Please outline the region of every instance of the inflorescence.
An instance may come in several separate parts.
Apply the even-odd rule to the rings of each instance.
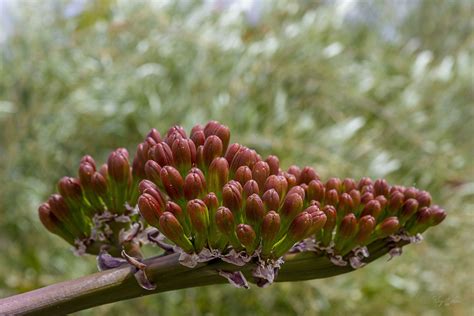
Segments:
[[[40,219],[46,228],[75,246],[78,251],[94,254],[101,252],[117,255],[122,249],[138,257],[141,243],[152,241],[170,251],[181,252],[180,262],[192,268],[198,263],[218,258],[237,265],[244,265],[251,261],[258,264],[254,276],[272,283],[275,272],[283,262],[283,257],[287,252],[310,251],[326,256],[336,265],[350,265],[354,268],[361,266],[365,257],[369,256],[366,246],[378,240],[396,241],[403,239],[409,242],[417,241],[426,229],[440,223],[446,216],[446,211],[434,204],[429,193],[412,187],[391,186],[383,179],[363,178],[359,180],[331,178],[324,182],[313,168],[292,166],[283,172],[276,156],[271,155],[264,159],[254,150],[236,143],[230,144],[230,130],[214,120],[204,126],[196,125],[188,137],[182,126],[171,127],[163,138],[157,130],[152,129],[143,142],[138,145],[134,160],[130,166],[128,152],[122,148],[111,153],[106,164],[97,170],[94,160],[88,155],[81,160],[78,178],[63,177],[58,184],[59,194],[53,194],[39,209]],[[166,236],[175,246],[166,247],[163,238],[156,238],[157,234]]]

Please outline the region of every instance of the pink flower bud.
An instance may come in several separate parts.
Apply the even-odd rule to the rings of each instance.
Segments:
[[[375,218],[370,215],[367,215],[360,218],[358,225],[359,228],[356,237],[356,242],[360,245],[364,245],[369,239],[376,226],[376,222]]]
[[[308,185],[307,192],[307,196],[308,200],[313,201],[311,200],[319,201],[319,202],[323,201],[325,194],[325,188],[321,181],[317,180],[312,180]]]
[[[158,190],[158,188],[152,181],[148,180],[144,179],[146,180],[142,180],[139,184],[139,190],[140,194],[143,194],[146,189],[150,188],[156,190]]]
[[[118,183],[127,183],[129,179],[130,175],[130,167],[128,159],[128,152],[123,148],[119,148],[110,154],[107,162],[109,175],[112,179]]]
[[[258,226],[263,220],[264,214],[265,216],[265,211],[263,202],[260,197],[256,194],[252,194],[246,199],[245,212],[246,217],[249,222]]]
[[[147,193],[143,193],[138,200],[138,205],[140,212],[142,216],[146,221],[146,222],[155,227],[159,227],[159,217],[163,214],[164,210],[158,201],[151,195]]]
[[[270,173],[270,169],[269,164],[263,161],[258,161],[254,166],[252,170],[252,178],[258,183],[259,187],[263,188],[264,185],[267,178],[269,177]]]
[[[82,190],[81,185],[78,179],[73,178],[69,177],[63,177],[58,183],[58,190],[63,197],[68,201],[72,202],[72,203],[76,202],[77,203],[81,201],[82,199]]]
[[[363,204],[367,204],[372,200],[374,200],[374,197],[372,193],[368,192],[367,192],[363,194],[361,198],[361,203]]]
[[[350,214],[345,215],[341,222],[339,229],[339,234],[341,238],[345,239],[349,239],[353,237],[356,234],[357,230],[357,220],[354,214],[350,213]]]
[[[431,204],[432,200],[431,196],[428,192],[424,191],[419,191],[416,196],[416,200],[418,201],[419,205],[419,207],[429,207]]]
[[[223,150],[223,145],[221,140],[218,136],[210,135],[205,141],[203,148],[203,155],[205,166],[209,166],[214,159],[215,158],[222,156]]]
[[[221,192],[223,185],[227,183],[229,176],[229,168],[228,163],[226,159],[221,157],[216,157],[212,162],[209,167],[208,173],[209,183],[209,190],[212,192]]]
[[[340,192],[341,190],[342,184],[340,179],[338,178],[330,178],[326,183],[325,188],[326,186],[326,191],[332,190],[336,190],[336,192]]]
[[[94,193],[103,198],[106,196],[107,192],[107,183],[105,179],[100,173],[96,172],[95,172],[92,177],[91,183],[91,187],[94,192]]]
[[[388,236],[393,234],[397,232],[400,227],[400,225],[399,221],[397,217],[389,217],[384,220],[378,225],[377,226],[376,231],[379,238],[387,237]]]
[[[298,166],[294,165],[293,165],[289,167],[287,171],[288,173],[294,175],[296,179],[297,183],[300,183],[299,178],[300,180],[301,170]]]
[[[239,167],[244,166],[248,166],[251,170],[256,162],[257,162],[258,158],[257,154],[254,150],[244,147],[242,147],[235,155],[230,165],[230,169],[231,171],[236,172]]]
[[[96,170],[95,166],[91,164],[86,162],[82,162],[79,167],[78,173],[80,181],[80,182],[85,188],[89,188],[92,178],[92,176]]]
[[[90,164],[94,170],[95,172],[96,168],[96,163],[94,159],[90,155],[86,155],[82,157],[80,161],[80,164]]]
[[[244,224],[239,224],[236,228],[236,233],[239,240],[246,248],[254,248],[254,246],[256,238],[256,234],[252,227],[250,225]]]
[[[225,158],[228,162],[230,166],[235,156],[240,150],[242,147],[243,146],[237,143],[233,143],[235,144],[230,145],[227,150],[225,156]]]
[[[375,195],[377,196],[381,195],[386,196],[388,196],[390,189],[390,188],[386,180],[384,179],[377,179],[374,184]]]
[[[414,215],[417,211],[419,206],[418,201],[413,198],[409,198],[411,199],[406,200],[403,206],[399,216],[402,223],[404,223]]]
[[[290,195],[287,195],[283,203],[283,205],[280,214],[283,218],[290,220],[291,220],[300,213],[303,207],[303,200],[299,194],[294,193]]]
[[[237,181],[242,185],[243,185],[248,181],[252,179],[252,173],[251,169],[247,166],[241,166],[236,170],[234,178]]]
[[[264,203],[266,211],[278,211],[280,203],[280,199],[279,195],[276,190],[272,189],[268,190],[263,194],[262,199]]]
[[[380,195],[375,198],[375,200],[376,200],[380,203],[381,209],[384,210],[388,203],[387,198],[385,196],[381,195]]]
[[[286,180],[288,185],[288,189],[289,189],[297,185],[298,182],[296,178],[293,174],[290,174],[286,172],[283,172],[279,175],[282,175]]]
[[[235,225],[234,216],[232,212],[232,211],[225,207],[219,207],[217,210],[215,217],[215,221],[218,228],[221,233],[228,236],[229,235],[233,233]]]
[[[231,210],[234,214],[238,214],[240,211],[242,207],[242,191],[237,185],[229,183],[223,187],[222,196],[223,201],[223,205]]]
[[[269,166],[271,175],[277,175],[279,172],[279,160],[277,156],[271,155],[269,156],[268,156],[266,160],[265,160]]]
[[[286,179],[282,176],[280,176],[270,175],[267,179],[264,185],[264,192],[269,191],[267,190],[273,189],[278,193],[279,197],[283,197],[286,193],[288,188],[288,184]]]
[[[229,143],[230,137],[230,131],[228,127],[219,123],[220,122],[214,121],[209,121],[204,128],[204,132],[206,137],[207,138],[213,135],[219,137],[222,142],[224,151],[226,150]]]
[[[440,224],[446,217],[447,215],[446,211],[437,205],[434,205],[430,207],[431,214],[431,218],[430,225],[433,226]]]
[[[345,178],[343,181],[342,185],[343,189],[343,192],[349,193],[353,190],[355,190],[357,189],[357,185],[354,179],[350,178]]]
[[[206,233],[209,225],[209,217],[207,207],[203,201],[198,199],[193,199],[195,200],[190,200],[187,204],[187,212],[190,218],[192,226],[193,226],[194,230],[200,233]]]
[[[179,172],[174,168],[170,166],[166,166],[161,169],[160,173],[161,181],[165,190],[171,199],[175,200],[180,199],[183,195],[183,191],[184,181]]]
[[[303,200],[305,199],[305,190],[301,187],[303,186],[298,185],[293,187],[288,191],[287,195],[291,195],[291,194],[295,193],[299,195],[300,195]]]
[[[192,128],[191,133],[190,139],[193,141],[197,149],[198,146],[204,145],[205,139],[206,138],[202,127],[201,125],[197,125]]]
[[[406,202],[409,199],[416,199],[417,195],[418,195],[418,191],[417,189],[413,187],[408,187],[410,188],[406,188],[404,193],[405,199]]]
[[[376,219],[380,216],[382,209],[379,201],[375,200],[370,200],[365,206],[361,214],[361,217],[368,215],[370,215]]]
[[[193,247],[191,243],[188,238],[184,234],[183,228],[177,219],[172,213],[168,212],[164,212],[159,219],[159,223],[160,229],[165,236],[167,237],[186,252],[193,252]]]
[[[337,213],[336,209],[332,206],[330,205],[326,205],[323,209],[322,211],[325,213],[327,219],[324,228],[323,226],[324,230],[332,231],[336,225],[337,221]]]
[[[336,206],[337,206],[339,202],[339,198],[338,193],[335,189],[331,189],[326,191],[325,202],[325,204]]]
[[[360,192],[356,189],[354,189],[350,191],[349,194],[351,196],[353,203],[354,208],[358,208],[361,202],[361,196]]]
[[[270,211],[265,215],[262,223],[261,230],[263,240],[269,243],[273,242],[275,239],[280,229],[280,218],[279,214],[274,211]]]
[[[152,128],[147,135],[147,138],[151,138],[152,139],[157,143],[161,142],[162,141],[161,136],[159,132],[159,131],[154,128]]]
[[[404,194],[399,191],[394,191],[390,194],[390,198],[388,202],[388,209],[390,213],[396,214],[398,211],[402,206],[404,202]]]
[[[259,186],[255,180],[250,180],[246,182],[243,188],[244,197],[246,198],[252,195],[253,194],[259,194]]]
[[[150,180],[154,183],[160,185],[161,183],[161,177],[160,175],[162,167],[156,162],[152,160],[148,160],[145,164],[144,170],[145,172],[146,178]]]
[[[291,223],[289,228],[288,231],[288,235],[291,240],[295,242],[303,239],[306,238],[308,230],[312,229],[311,228],[312,222],[312,215],[305,212],[302,212],[295,217]]]
[[[306,166],[301,171],[298,184],[304,183],[308,184],[313,180],[319,180],[320,178],[318,174],[312,167]]]
[[[347,193],[342,193],[339,198],[339,208],[343,214],[347,214],[353,211],[354,209],[354,204],[351,196]]]
[[[149,150],[149,156],[161,166],[170,166],[174,165],[173,156],[172,151],[168,144],[164,142],[160,142],[162,143],[158,143]]]
[[[184,195],[187,200],[191,200],[202,196],[206,191],[206,183],[204,178],[202,174],[197,173],[191,171],[186,177],[184,181]]]
[[[361,191],[363,187],[368,185],[372,185],[373,183],[371,179],[367,177],[364,177],[359,181],[358,186],[359,191]]]
[[[177,140],[172,144],[172,148],[173,160],[177,168],[183,173],[190,169],[192,165],[196,162],[196,149],[194,143],[190,139],[182,138]]]

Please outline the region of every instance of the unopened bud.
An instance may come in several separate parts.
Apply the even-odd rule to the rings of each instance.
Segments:
[[[307,193],[308,200],[312,200],[319,201],[319,202],[323,201],[325,194],[325,188],[321,181],[317,180],[313,180],[308,184]]]
[[[86,163],[91,165],[93,168],[95,172],[96,168],[96,163],[92,156],[88,155],[86,155],[82,157],[80,161],[80,164]]]
[[[326,186],[326,191],[332,190],[336,190],[336,192],[341,192],[342,183],[340,179],[338,178],[330,178],[326,183],[325,188]]]
[[[223,205],[228,208],[235,214],[239,214],[242,206],[242,191],[237,185],[228,183],[223,187],[222,196],[223,201]]]
[[[292,174],[290,174],[286,172],[282,172],[281,174],[286,180],[288,185],[288,189],[289,189],[297,185],[298,183],[297,178]]]
[[[184,181],[180,174],[178,170],[170,166],[166,166],[161,169],[160,174],[161,180],[164,188],[167,193],[171,199],[175,200],[181,198],[183,195],[183,191]]]
[[[229,143],[230,137],[230,131],[228,127],[216,121],[209,121],[204,128],[204,133],[207,138],[211,136],[212,135],[219,137],[222,142],[224,151],[226,150]]]
[[[399,221],[397,217],[388,217],[379,224],[376,228],[376,232],[379,238],[383,238],[393,234],[397,232],[400,227],[400,225]]]
[[[267,190],[273,189],[277,192],[280,198],[284,196],[286,193],[288,188],[288,184],[286,179],[282,176],[280,176],[270,175],[267,179],[264,185],[264,192],[269,191]]]
[[[252,173],[251,169],[247,166],[241,166],[236,170],[234,178],[237,181],[243,186],[246,182],[252,179]]]
[[[360,245],[365,245],[366,242],[369,241],[371,235],[374,230],[376,225],[376,221],[375,218],[370,215],[366,215],[366,216],[361,217],[358,224],[358,232],[356,236],[356,242]]]
[[[305,197],[305,191],[302,186],[298,185],[293,187],[288,191],[288,193],[286,194],[290,195],[294,193],[299,194],[304,201]],[[303,183],[302,185],[304,185]]]
[[[106,196],[107,192],[107,183],[105,179],[100,173],[96,172],[92,175],[91,187],[94,192],[94,193],[103,198]]]
[[[251,194],[246,200],[245,210],[245,214],[247,219],[251,224],[255,224],[258,227],[262,221],[265,214],[265,211],[263,202],[259,196],[258,194]]]
[[[279,231],[280,227],[280,218],[279,214],[274,211],[269,211],[264,217],[261,228],[261,231],[263,242],[272,243],[275,239]]]
[[[81,201],[82,197],[82,190],[81,185],[78,179],[73,178],[69,177],[63,177],[58,183],[58,190],[63,197],[68,201],[69,201],[73,203],[78,203]]]
[[[386,180],[384,179],[377,179],[374,184],[374,189],[376,197],[377,196],[381,195],[386,196],[388,196],[390,189],[390,188]]]
[[[265,160],[269,166],[271,175],[277,175],[279,172],[279,160],[277,156],[271,155],[269,156],[268,156],[266,160]]]
[[[308,184],[313,180],[319,180],[320,178],[317,172],[312,167],[306,166],[301,171],[301,173],[299,179],[299,184],[304,183]]]
[[[144,168],[146,177],[154,183],[158,185],[162,184],[161,183],[161,178],[160,173],[162,168],[161,167],[158,163],[153,160],[148,160],[145,164]]]
[[[86,162],[82,162],[79,167],[78,173],[80,181],[80,182],[85,188],[89,188],[92,178],[92,176],[96,170],[95,168],[96,167],[91,164]]]
[[[255,180],[248,180],[243,187],[243,189],[244,197],[246,198],[252,195],[253,194],[259,194],[259,186]]]
[[[292,241],[296,242],[297,241],[304,239],[307,235],[308,230],[310,230],[312,223],[312,215],[306,212],[302,212],[295,217],[291,223],[289,228],[288,231],[288,235]]]
[[[282,217],[286,220],[291,220],[297,216],[301,211],[303,207],[303,200],[299,194],[294,193],[290,195],[287,195],[283,203],[282,209],[280,213]]]
[[[207,138],[206,139],[203,148],[203,155],[205,166],[209,166],[214,159],[215,158],[222,156],[223,152],[223,145],[221,139],[216,136],[212,135]]]
[[[197,149],[198,146],[204,145],[205,140],[206,138],[203,129],[201,125],[197,125],[192,128],[190,138],[194,143]]]
[[[209,167],[208,173],[209,183],[209,190],[212,192],[220,192],[225,184],[227,183],[229,175],[229,168],[228,163],[226,159],[221,157],[216,157],[212,162]]]
[[[431,204],[432,200],[431,196],[428,192],[424,191],[420,191],[417,193],[416,200],[418,201],[419,205],[419,207],[429,207]]]
[[[254,166],[252,170],[252,178],[258,183],[259,187],[263,188],[264,185],[267,178],[269,177],[270,173],[270,169],[269,164],[263,161],[258,161]]]
[[[325,226],[327,219],[327,217],[323,211],[317,210],[317,211],[310,213],[312,219],[312,223],[308,231],[307,230],[307,234],[306,238],[317,233]]]
[[[164,142],[159,142],[161,143],[158,143],[150,149],[149,154],[151,158],[155,161],[161,166],[170,166],[174,165],[173,156],[172,150],[168,144]]]
[[[193,252],[193,246],[189,239],[185,236],[183,228],[177,219],[172,213],[168,212],[164,212],[159,219],[159,223],[160,229],[166,237],[172,241],[186,252]]]
[[[408,187],[410,188],[406,188],[404,193],[405,199],[406,202],[409,199],[416,199],[416,198],[418,194],[418,189],[417,189],[413,187]]]
[[[357,185],[354,179],[350,178],[345,178],[343,181],[342,185],[343,187],[343,192],[349,193],[353,190],[355,190],[357,189]]]
[[[243,146],[237,143],[233,143],[235,144],[230,145],[227,150],[225,156],[225,158],[228,162],[230,166],[235,156],[240,150],[242,147]]]
[[[336,206],[337,206],[339,202],[339,198],[338,193],[335,189],[331,189],[327,191],[326,190],[325,200],[325,204]]]
[[[196,161],[196,148],[194,143],[190,139],[184,138],[180,138],[173,143],[171,148],[172,148],[173,159],[176,166],[178,170],[182,173],[184,173],[191,168],[191,167]]]
[[[138,205],[140,213],[147,223],[155,227],[159,227],[159,220],[161,215],[163,214],[164,210],[158,201],[151,195],[146,192],[139,197],[138,201]]]
[[[364,193],[363,194],[361,197],[361,203],[363,204],[367,204],[371,201],[374,200],[374,197],[372,193],[368,192]]]
[[[344,217],[341,222],[339,229],[339,233],[340,237],[344,239],[348,239],[352,238],[355,234],[357,230],[357,220],[354,214],[350,213],[345,216]]]
[[[417,211],[419,206],[418,201],[413,198],[409,198],[411,199],[406,200],[400,212],[400,213],[399,217],[402,224],[404,223],[414,215]]]
[[[239,240],[247,249],[248,252],[253,252],[252,250],[255,248],[256,234],[254,230],[250,225],[244,224],[239,224],[236,228],[236,233]]]
[[[358,208],[361,203],[361,196],[360,192],[356,189],[354,189],[350,191],[349,194],[351,196],[353,203],[354,208]]]
[[[161,136],[159,132],[159,131],[154,128],[152,128],[147,135],[147,139],[149,137],[155,141],[157,143],[161,142],[162,141]]]
[[[437,205],[434,205],[430,207],[431,213],[431,218],[430,225],[433,226],[440,224],[446,217],[447,215],[446,211]]]
[[[380,203],[381,209],[384,210],[388,203],[387,198],[383,195],[379,195],[374,199],[376,200]]]
[[[158,190],[158,188],[152,181],[148,180],[145,179],[145,180],[140,181],[139,186],[139,190],[140,194],[143,194],[146,189],[150,188],[156,190]]]
[[[294,175],[296,179],[296,180],[299,184],[299,181],[301,173],[301,169],[297,166],[295,165],[293,165],[289,167],[287,171],[288,173]]]
[[[376,219],[379,217],[382,211],[382,209],[379,201],[374,199],[374,200],[369,201],[365,206],[361,214],[361,217],[368,215],[370,215]]]
[[[353,211],[354,209],[354,204],[351,196],[347,193],[342,193],[340,197],[339,198],[339,208],[342,212],[343,214],[347,214]]]
[[[280,199],[279,195],[276,190],[272,189],[268,190],[263,194],[262,199],[264,203],[266,211],[278,211],[280,203]]]
[[[404,194],[399,191],[394,191],[390,194],[390,198],[388,204],[388,209],[390,213],[395,214],[399,211],[402,206],[404,202]]]
[[[227,236],[231,235],[234,231],[235,223],[234,216],[231,210],[230,210],[226,207],[219,207],[216,212],[215,219],[216,224],[218,228],[221,233]]]
[[[128,159],[128,152],[123,148],[119,148],[110,154],[107,163],[108,167],[108,171],[111,178],[118,183],[127,183],[130,175],[130,167]]]
[[[198,199],[194,199],[187,203],[187,212],[190,218],[192,226],[193,226],[194,230],[200,233],[206,233],[209,225],[209,217],[207,207],[203,201]]]
[[[191,200],[200,197],[205,193],[206,189],[206,183],[204,178],[201,174],[194,172],[189,172],[184,181],[184,195],[187,200]]]
[[[242,166],[248,166],[251,170],[256,162],[257,162],[258,158],[257,154],[254,150],[244,147],[243,147],[236,153],[230,165],[230,170],[234,172],[236,172],[237,169]]]
[[[371,179],[367,177],[363,177],[363,179],[362,177],[358,184],[358,189],[361,191],[363,187],[369,185],[373,185],[373,183]]]

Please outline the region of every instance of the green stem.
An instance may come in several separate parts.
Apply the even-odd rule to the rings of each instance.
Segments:
[[[141,288],[136,281],[134,275],[134,268],[126,266],[96,273],[73,280],[58,283],[25,293],[0,299],[0,314],[44,315],[51,314],[65,314],[109,303],[167,291],[215,284],[226,283],[226,279],[218,275],[218,270],[235,271],[241,270],[250,282],[254,281],[251,275],[254,264],[249,264],[243,267],[239,267],[216,259],[207,263],[202,263],[192,269],[180,265],[178,253],[145,260],[147,267],[145,271],[147,275],[157,286],[155,290],[151,291]],[[333,265],[328,258],[309,252],[285,255],[285,262],[278,275],[277,282],[296,281],[329,277],[349,272],[353,270],[350,266],[341,267]],[[389,249],[384,241],[377,241],[369,246],[370,256],[366,262],[370,262],[387,253]],[[403,246],[405,242],[398,245]]]

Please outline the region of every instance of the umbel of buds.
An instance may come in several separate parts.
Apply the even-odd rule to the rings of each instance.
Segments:
[[[433,204],[429,193],[412,187],[392,186],[382,179],[363,178],[359,180],[332,178],[323,181],[312,167],[291,166],[286,170],[281,168],[277,157],[273,155],[263,158],[254,150],[230,141],[229,128],[213,120],[204,126],[195,125],[188,136],[181,126],[172,126],[163,137],[153,128],[138,146],[131,167],[126,149],[118,149],[111,153],[106,164],[97,170],[94,160],[87,155],[80,162],[78,178],[62,178],[58,185],[59,194],[54,194],[39,209],[40,219],[46,228],[72,244],[80,244],[91,254],[103,249],[116,252],[131,243],[141,245],[135,237],[147,226],[155,228],[175,245],[174,249],[204,262],[203,256],[235,262],[257,261],[271,269],[278,267],[284,254],[300,251],[315,251],[318,255],[327,256],[337,265],[360,263],[360,253],[367,257],[366,247],[376,242],[390,243],[401,239],[409,241],[418,240],[420,233],[444,220],[447,212]],[[132,238],[123,237],[138,221],[142,222]],[[140,220],[135,211],[136,204],[141,215]]]

